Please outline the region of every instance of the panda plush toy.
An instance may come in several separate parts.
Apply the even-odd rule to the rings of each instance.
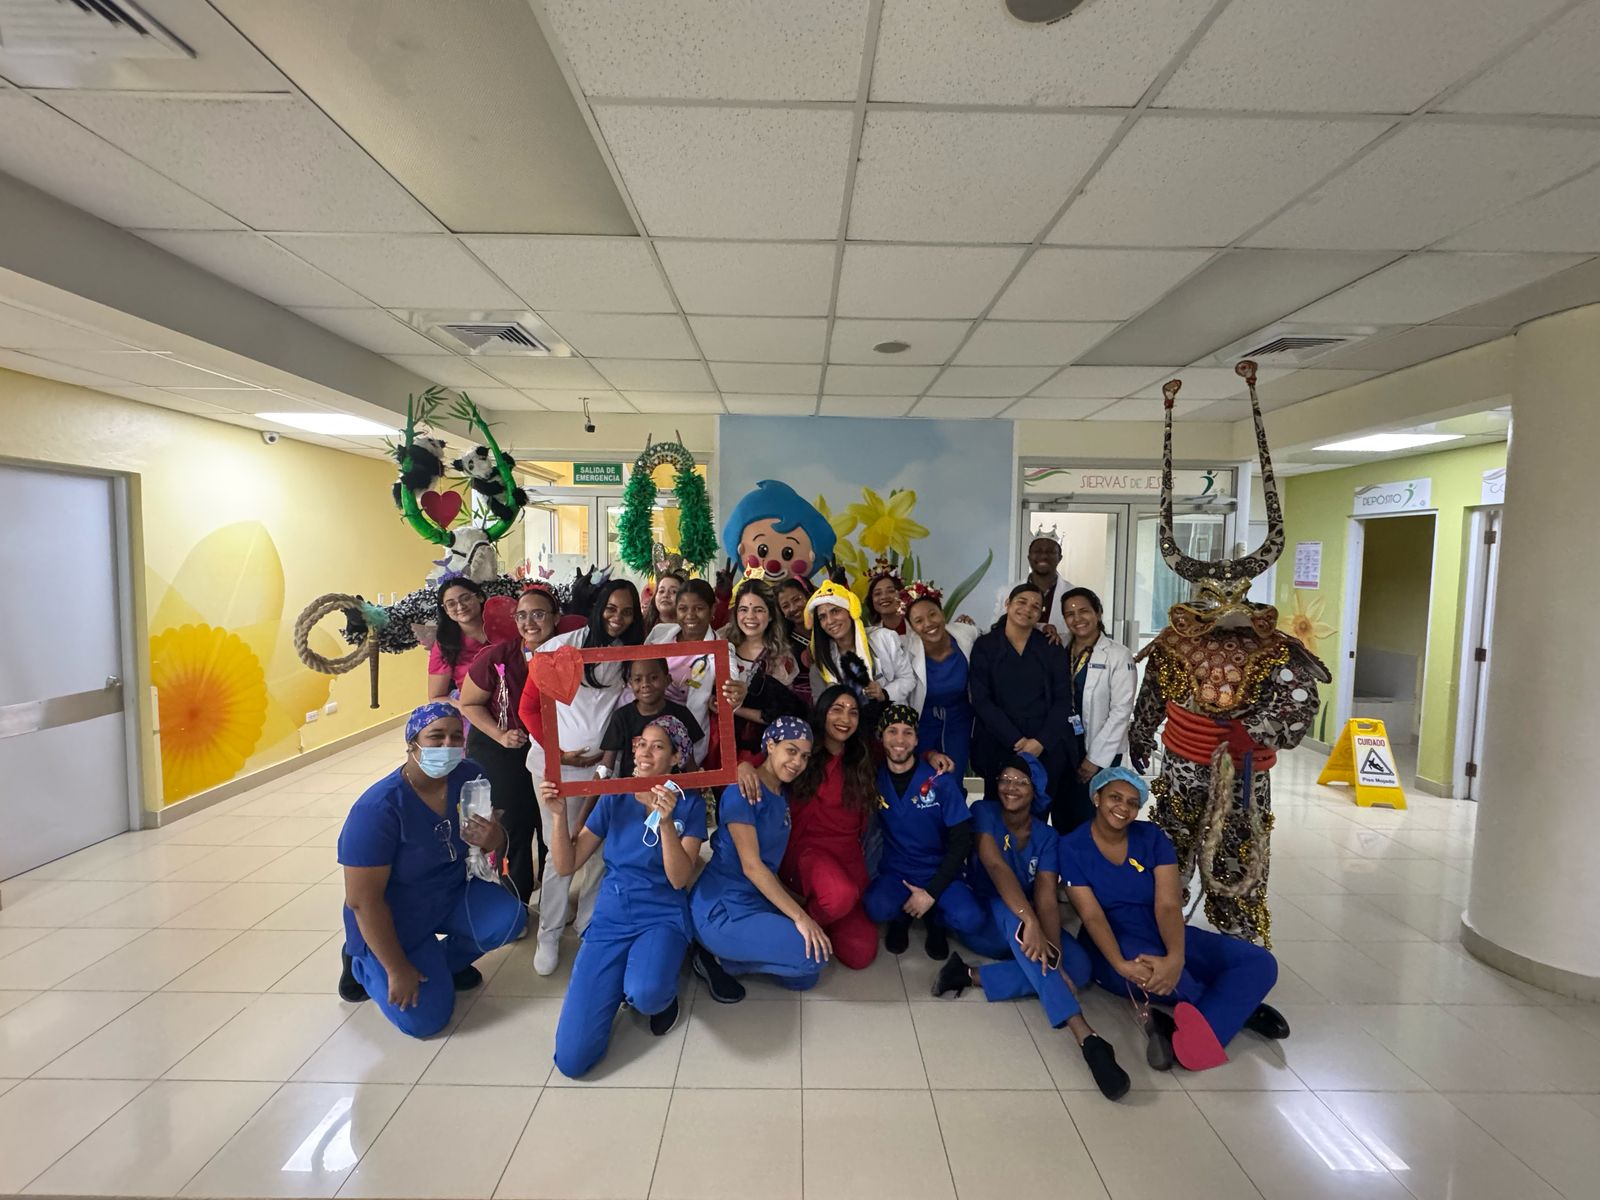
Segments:
[[[445,442],[437,438],[417,436],[410,443],[394,447],[392,454],[400,469],[400,475],[393,487],[392,495],[397,508],[402,508],[402,495],[405,490],[424,490],[432,486],[444,473]]]
[[[500,477],[494,456],[487,446],[479,445],[450,463],[452,467],[467,477],[473,490],[481,495],[495,517],[503,521],[511,521],[528,499],[526,491],[519,487],[512,488],[509,496]],[[515,466],[514,460],[506,458],[507,467]]]

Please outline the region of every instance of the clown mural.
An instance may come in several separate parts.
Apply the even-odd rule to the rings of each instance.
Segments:
[[[1269,774],[1279,751],[1295,748],[1307,733],[1319,707],[1318,684],[1330,682],[1329,670],[1299,640],[1278,630],[1276,608],[1247,600],[1250,582],[1270,568],[1285,547],[1284,521],[1256,392],[1256,363],[1246,360],[1235,369],[1248,383],[1268,521],[1267,537],[1253,555],[1206,563],[1183,554],[1173,536],[1172,410],[1179,383],[1167,383],[1161,502],[1160,546],[1164,560],[1176,574],[1195,585],[1194,599],[1169,609],[1169,623],[1139,656],[1148,660],[1130,732],[1133,759],[1143,767],[1153,758],[1158,730],[1166,753],[1151,791],[1156,801],[1153,816],[1176,846],[1186,899],[1197,869],[1208,919],[1221,932],[1270,946],[1270,918],[1266,901],[1272,819]]]
[[[789,578],[808,580],[833,556],[837,536],[831,524],[815,506],[801,498],[791,486],[778,481],[764,480],[741,499],[723,527],[724,550],[741,570],[759,569],[766,581],[774,586]]]

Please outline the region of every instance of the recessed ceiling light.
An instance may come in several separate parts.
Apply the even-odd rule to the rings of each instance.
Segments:
[[[1005,0],[1005,7],[1012,16],[1023,22],[1031,24],[1050,24],[1063,19],[1080,7],[1086,0]]]
[[[1422,433],[1380,433],[1353,439],[1316,446],[1314,450],[1332,452],[1377,453],[1388,452],[1459,440],[1465,436],[1460,434]]]
[[[902,353],[910,348],[910,344],[904,341],[896,340],[891,340],[877,343],[873,348],[876,352],[884,354],[897,354]]]
[[[258,419],[314,433],[326,435],[393,436],[398,432],[396,428],[350,414],[331,412],[271,413],[273,412],[255,413]]]

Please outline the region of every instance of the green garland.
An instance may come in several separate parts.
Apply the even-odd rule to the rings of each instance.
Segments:
[[[691,467],[680,468],[675,480],[675,493],[680,509],[679,532],[679,551],[685,562],[703,573],[714,560],[719,548],[717,536],[712,523],[711,512],[705,479]]]
[[[628,480],[623,497],[623,509],[618,521],[619,554],[625,564],[636,572],[646,573],[650,570],[652,559],[652,511],[658,491],[649,470],[642,470],[636,465]]]
[[[619,555],[630,569],[645,575],[653,569],[653,547],[652,518],[657,489],[652,477],[654,470],[667,462],[676,468],[674,491],[679,507],[679,552],[686,564],[702,571],[714,560],[718,548],[705,481],[696,471],[694,455],[676,441],[648,444],[636,460],[624,493],[622,513],[618,521]]]

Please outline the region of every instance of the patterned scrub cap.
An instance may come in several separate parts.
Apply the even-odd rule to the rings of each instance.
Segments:
[[[669,714],[665,714],[653,718],[647,722],[647,727],[654,726],[661,728],[667,735],[680,763],[686,766],[691,762],[693,755],[693,744],[686,728],[680,719]]]
[[[409,743],[427,726],[437,720],[446,717],[460,718],[460,713],[454,705],[445,702],[435,701],[420,706],[413,710],[408,719],[405,728],[405,741]]]
[[[813,742],[815,738],[810,725],[801,718],[790,716],[781,716],[768,725],[762,736],[763,748],[785,741],[800,741]]]
[[[916,709],[906,704],[891,704],[884,709],[877,724],[876,735],[881,738],[888,727],[894,724],[907,724],[916,730],[920,721],[920,715]]]

